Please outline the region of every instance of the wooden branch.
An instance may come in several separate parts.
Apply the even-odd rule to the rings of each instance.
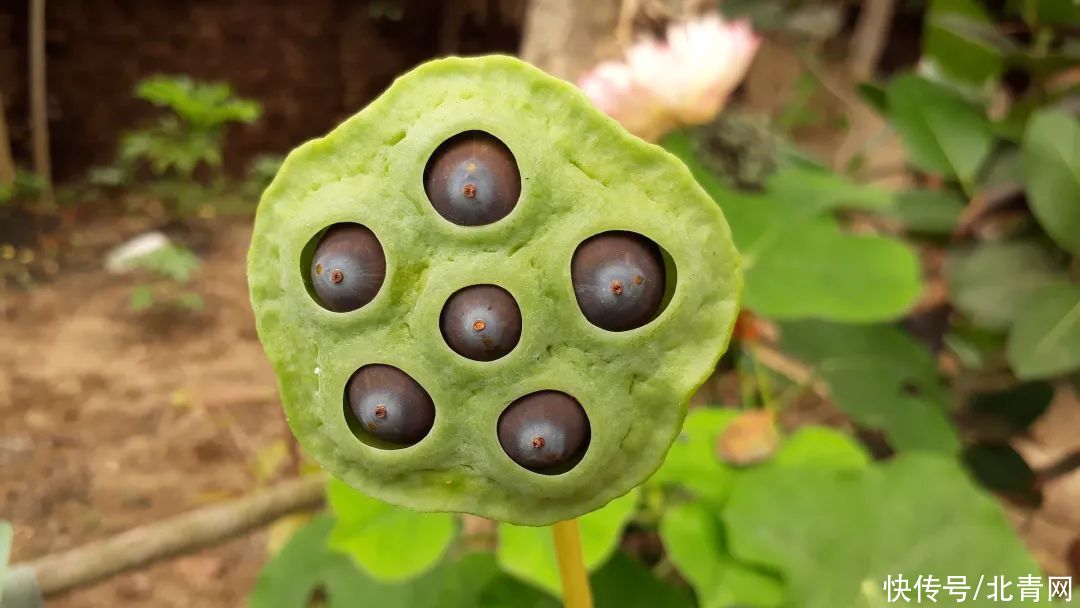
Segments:
[[[130,530],[113,537],[62,553],[47,556],[31,562],[14,566],[9,573],[11,580],[23,580],[29,576],[35,577],[42,595],[48,596],[86,585],[148,564],[158,560],[210,546],[265,525],[289,513],[317,508],[323,501],[326,478],[320,474],[293,480],[230,502],[206,507],[169,519]]]
[[[53,200],[47,112],[45,36],[45,0],[31,0],[29,23],[30,45],[29,61],[30,83],[30,100],[32,135],[32,148],[34,171],[43,183],[42,195],[43,201],[48,204],[52,204]]]
[[[875,72],[888,37],[892,19],[895,9],[895,0],[865,0],[856,24],[849,50],[849,66],[852,74],[856,80],[869,80]]]
[[[828,399],[829,393],[827,384],[817,376],[813,369],[784,353],[762,344],[754,344],[754,356],[764,365],[783,375],[796,384],[810,387],[817,396],[823,399]]]
[[[10,140],[6,124],[6,120],[5,107],[2,92],[0,92],[0,185],[9,186],[14,184],[16,176],[15,167],[10,145]]]

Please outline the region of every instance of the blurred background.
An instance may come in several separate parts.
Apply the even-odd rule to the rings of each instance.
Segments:
[[[332,130],[419,62],[444,55],[515,54],[581,87],[597,105],[631,130],[680,156],[727,213],[739,248],[750,255],[745,302],[731,350],[692,403],[698,410],[724,408],[732,417],[708,427],[708,467],[754,468],[802,428],[838,430],[879,464],[915,451],[956,462],[999,507],[1036,566],[1048,575],[1080,575],[1080,154],[1080,10],[1072,0],[773,0],[712,2],[705,0],[314,0],[290,2],[247,0],[4,0],[0,5],[0,518],[11,522],[11,563],[29,562],[177,515],[250,495],[315,470],[299,453],[282,417],[274,378],[255,334],[243,265],[258,197],[291,147]],[[243,606],[263,567],[284,545],[296,521],[279,523],[48,598],[48,606]],[[610,534],[610,544],[686,597],[706,605],[710,587],[660,537],[668,503],[647,488]],[[465,519],[460,538],[489,538],[491,525]],[[674,473],[656,484],[695,487]],[[781,580],[794,580],[780,563],[770,568]]]

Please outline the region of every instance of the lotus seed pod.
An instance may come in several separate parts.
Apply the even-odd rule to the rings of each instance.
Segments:
[[[378,100],[327,135],[293,150],[259,204],[248,262],[249,284],[259,335],[276,373],[289,424],[305,450],[332,473],[370,496],[418,510],[467,512],[516,524],[545,525],[595,510],[644,481],[659,466],[680,429],[691,393],[711,374],[730,337],[742,284],[735,248],[721,212],[681,163],[658,147],[639,140],[592,106],[577,89],[511,57],[434,60],[398,79]],[[345,268],[386,268],[380,279],[361,282],[367,292],[344,306],[331,306],[313,268],[331,226],[363,226],[380,248],[331,250]]]

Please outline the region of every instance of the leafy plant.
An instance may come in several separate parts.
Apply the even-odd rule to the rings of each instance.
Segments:
[[[153,278],[150,282],[140,284],[133,289],[130,296],[130,305],[133,311],[143,311],[151,308],[156,304],[164,304],[190,311],[200,311],[204,304],[202,297],[196,292],[186,289],[192,273],[200,267],[200,262],[197,256],[187,247],[170,244],[132,260],[131,267],[148,271]]]
[[[970,481],[957,460],[948,455],[915,454],[875,464],[859,444],[839,431],[810,425],[785,438],[765,461],[745,468],[722,461],[713,446],[741,415],[733,409],[701,408],[693,411],[663,466],[643,487],[581,518],[582,542],[597,606],[817,606],[878,605],[885,576],[902,571],[941,575],[997,573],[1014,577],[1039,572],[1011,530],[1000,508]],[[267,564],[249,599],[251,608],[307,606],[312,597],[322,598],[326,605],[346,605],[351,597],[376,597],[380,606],[559,606],[560,587],[548,529],[499,525],[497,550],[478,548],[449,514],[421,514],[363,497],[340,482],[331,481],[328,490],[332,513],[315,517]],[[667,557],[653,564],[619,546],[626,527],[661,538]]]
[[[15,179],[11,185],[0,184],[0,208],[17,200],[36,198],[41,191],[43,186],[42,181],[38,175],[29,171],[17,170],[15,174]]]
[[[201,83],[184,76],[155,76],[139,82],[135,92],[138,97],[170,112],[151,127],[125,135],[120,143],[119,158],[122,165],[131,165],[141,161],[147,162],[154,174],[160,177],[173,173],[180,177],[190,179],[199,165],[204,164],[216,170],[221,167],[224,127],[232,122],[253,123],[262,112],[258,103],[236,97],[229,85],[224,83]]]
[[[138,181],[141,169],[148,169],[153,178],[149,189],[164,200],[174,203],[180,211],[191,211],[224,193],[225,185],[222,170],[225,131],[231,123],[254,123],[262,113],[260,103],[237,96],[228,84],[199,82],[186,76],[171,76],[157,75],[139,82],[134,92],[137,97],[165,110],[166,114],[145,128],[127,133],[120,140],[116,161],[113,165],[91,169],[88,177],[91,183],[99,187],[112,188],[131,185]]]

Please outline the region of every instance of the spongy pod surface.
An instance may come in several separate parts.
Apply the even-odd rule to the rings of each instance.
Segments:
[[[397,80],[381,97],[326,136],[294,149],[259,204],[248,262],[248,276],[259,336],[277,375],[288,422],[304,449],[330,472],[372,497],[419,510],[467,512],[510,523],[544,525],[595,510],[645,480],[660,464],[681,426],[691,393],[711,374],[731,335],[742,285],[738,256],[721,212],[680,162],[660,148],[637,139],[592,106],[577,89],[514,58],[495,56],[433,60]],[[607,331],[589,322],[578,306],[571,277],[571,257],[585,239],[609,231],[627,231],[645,236],[662,249],[668,266],[665,304],[652,321],[630,331]],[[424,190],[424,172],[432,153],[446,140],[468,131],[483,131],[501,140],[512,153],[520,171],[521,191],[515,207],[503,218],[484,226],[458,226],[437,213]],[[539,391],[561,391],[579,401],[588,419],[590,438],[583,456],[566,472],[547,474],[523,468],[506,453],[496,433],[500,416],[514,400]],[[365,438],[348,419],[346,384],[357,369],[374,363],[400,368],[426,390],[435,406],[434,426],[417,444],[393,448]],[[385,254],[385,277],[374,299],[355,310],[335,313],[320,305],[308,278],[314,244],[329,226],[356,223],[373,231]],[[512,295],[521,312],[521,337],[511,352],[492,361],[471,360],[450,349],[440,330],[440,312],[453,293],[472,285],[497,285]]]

